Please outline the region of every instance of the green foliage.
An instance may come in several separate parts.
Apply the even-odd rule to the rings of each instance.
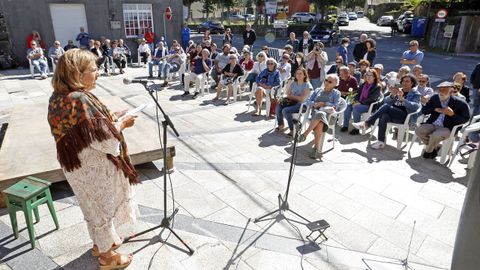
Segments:
[[[205,13],[207,18],[209,17],[210,13],[214,12],[215,8],[216,0],[202,0],[203,4],[202,8],[202,12]]]

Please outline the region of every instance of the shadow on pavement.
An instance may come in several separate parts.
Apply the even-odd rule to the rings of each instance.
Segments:
[[[424,183],[430,180],[439,181],[437,182],[445,183],[456,182],[461,184],[467,186],[470,174],[470,170],[468,170],[466,175],[462,177],[458,178],[454,178],[452,171],[445,165],[439,163],[434,160],[428,160],[421,157],[417,157],[415,158],[411,158],[406,160],[406,162],[411,168],[418,172],[409,177],[414,181]]]

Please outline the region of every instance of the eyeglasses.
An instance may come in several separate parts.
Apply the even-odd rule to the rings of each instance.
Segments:
[[[420,83],[427,83],[427,80],[419,80]]]
[[[36,43],[32,43],[31,45],[34,46],[32,45],[36,45]]]
[[[267,63],[267,65],[275,65],[275,63]]]
[[[333,83],[333,82],[327,79],[324,81],[327,83]]]

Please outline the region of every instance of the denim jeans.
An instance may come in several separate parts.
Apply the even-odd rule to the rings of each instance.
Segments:
[[[473,105],[472,116],[475,116],[479,114],[480,112],[480,92],[479,94],[480,89],[473,89],[472,96],[473,101]]]
[[[279,126],[280,126],[284,125],[284,121],[283,120],[284,116],[287,121],[288,126],[290,130],[293,130],[293,113],[298,113],[301,106],[301,103],[296,103],[296,104],[289,106],[282,107],[280,104],[277,105],[276,110],[277,121]]]
[[[311,79],[310,78],[310,82],[313,88],[313,90],[317,90],[316,89],[321,87],[322,83],[320,76],[319,78]]]
[[[254,82],[255,82],[258,75],[257,73],[251,72],[253,73],[249,73],[245,80],[245,82],[248,82],[249,84],[249,88],[251,92],[251,90]]]
[[[378,135],[377,137],[379,141],[385,142],[387,123],[391,122],[394,123],[402,123],[405,121],[407,114],[406,112],[400,109],[389,104],[385,104],[379,108],[375,113],[371,115],[367,121],[366,121],[368,126],[373,126],[376,120],[379,119],[378,130]]]
[[[161,64],[162,62],[157,60],[154,60],[150,61],[148,65],[149,67],[149,76],[153,76],[153,67],[154,65],[158,65],[158,75],[160,78],[160,74],[162,69]]]
[[[474,143],[480,142],[480,131],[476,131],[478,132],[471,132],[468,136],[469,140]]]
[[[370,105],[357,104],[359,105],[353,106],[349,104],[346,109],[344,113],[343,127],[349,127],[349,122],[353,111],[353,122],[355,123],[360,122],[361,118],[361,114],[364,113],[368,112],[369,106]]]
[[[180,68],[181,67],[177,64],[179,63],[163,63],[165,64],[160,64],[159,66],[159,70],[161,70],[161,73],[163,76],[163,78],[166,78],[169,73],[173,73],[178,71]],[[163,68],[161,69],[160,68],[161,66]]]
[[[48,65],[47,61],[43,58],[38,58],[40,59],[33,60],[31,61],[35,68],[40,72],[42,76],[47,75],[47,71]]]

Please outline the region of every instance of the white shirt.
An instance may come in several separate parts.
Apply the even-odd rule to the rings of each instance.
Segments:
[[[280,81],[285,81],[291,74],[291,66],[288,62],[284,64],[282,63],[279,64],[277,69],[279,70],[280,76]],[[283,72],[280,71],[280,69],[285,69],[285,71]]]
[[[147,44],[140,44],[138,48],[138,52],[143,53],[145,52],[149,54],[151,53],[150,48]]]
[[[253,73],[260,74],[266,67],[267,69],[266,61],[265,61],[261,63],[257,61],[256,62],[255,61],[252,69],[251,69],[249,73]]]

